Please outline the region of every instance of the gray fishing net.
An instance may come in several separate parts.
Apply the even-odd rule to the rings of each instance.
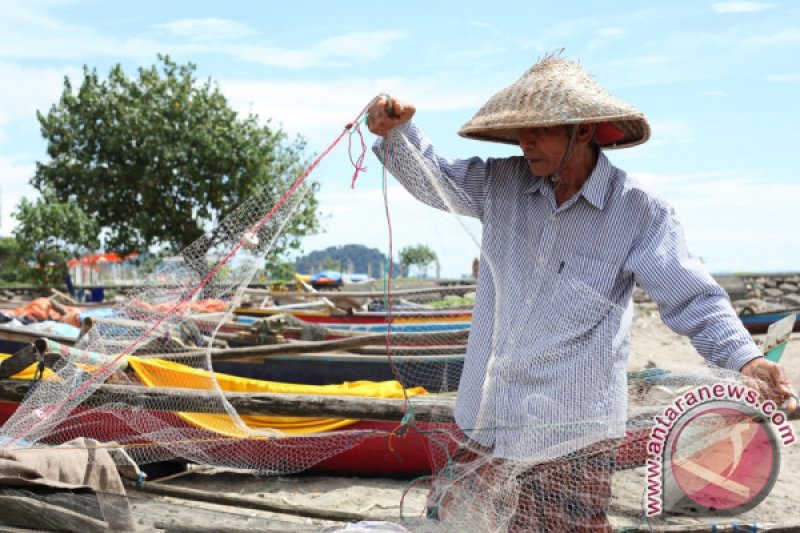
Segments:
[[[778,443],[776,457],[783,451],[781,439],[759,440],[759,431],[775,433],[787,424],[759,424],[737,432],[733,426],[751,421],[735,408],[681,420],[686,434],[704,436],[661,443],[669,460],[652,448],[654,417],[663,416],[676,400],[703,386],[739,386],[739,375],[701,366],[685,376],[656,369],[627,373],[627,338],[617,333],[632,321],[633,307],[616,305],[593,280],[602,279],[592,262],[545,266],[527,250],[509,251],[502,239],[482,242],[471,219],[484,216],[474,191],[464,191],[401,131],[394,130],[382,148],[387,172],[399,178],[418,200],[450,215],[452,225],[434,231],[467,233],[480,264],[476,297],[489,312],[474,317],[472,307],[440,310],[394,306],[413,297],[391,281],[376,289],[383,298],[336,297],[336,293],[304,295],[318,304],[286,318],[266,317],[251,306],[271,300],[247,289],[263,259],[309,190],[299,182],[280,200],[267,193],[254,196],[176,258],[160,267],[105,319],[98,319],[72,349],[47,343],[40,346],[41,370],[0,431],[4,449],[58,455],[53,446],[81,436],[97,439],[96,449],[119,449],[139,465],[175,460],[240,471],[261,477],[286,475],[311,469],[356,471],[378,463],[382,473],[410,478],[392,520],[411,531],[605,531],[609,524],[620,529],[667,525],[664,512],[648,516],[648,499],[664,496],[662,507],[681,509],[686,521],[709,524],[725,514],[750,522],[759,520],[748,491],[771,489],[778,477],[769,469],[760,488],[750,480],[729,478],[751,444]],[[319,365],[367,364],[385,380],[378,385],[351,378],[346,386],[308,371],[307,382],[291,384],[229,375],[245,362],[266,377],[297,361]],[[684,500],[714,485],[731,488],[742,498],[720,515]],[[276,343],[259,352],[252,346],[220,348],[220,340],[257,330],[259,339]],[[726,470],[708,473],[724,453],[732,454]],[[365,312],[352,302],[382,302],[379,312]],[[650,477],[649,458],[668,473]],[[15,493],[3,500],[12,506],[31,494]],[[423,218],[412,225],[421,234],[432,231]],[[325,343],[335,353],[319,353],[310,343]],[[109,520],[100,506],[93,506],[92,518]],[[494,229],[501,236],[519,230],[511,225]],[[214,301],[214,313],[199,313]],[[761,505],[774,505],[768,495]]]

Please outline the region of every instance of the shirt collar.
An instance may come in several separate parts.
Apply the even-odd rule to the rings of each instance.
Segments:
[[[594,169],[578,194],[583,196],[590,204],[599,209],[603,209],[611,186],[611,179],[613,175],[613,167],[607,157],[601,151]],[[525,193],[531,193],[542,192],[542,187],[550,185],[545,178],[538,176],[534,176],[534,182],[525,191]]]

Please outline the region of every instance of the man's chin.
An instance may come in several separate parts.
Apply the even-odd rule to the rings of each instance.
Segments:
[[[540,164],[528,161],[528,165],[532,175],[537,176],[545,176],[550,173],[549,169],[545,168],[546,167]]]

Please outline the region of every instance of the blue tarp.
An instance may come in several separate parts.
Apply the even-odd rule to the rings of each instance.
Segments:
[[[324,270],[312,276],[311,280],[312,284],[329,281],[339,284],[342,282],[342,273],[337,271],[329,270]]]

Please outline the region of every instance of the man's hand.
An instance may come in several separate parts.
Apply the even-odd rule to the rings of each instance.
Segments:
[[[415,113],[416,109],[414,105],[404,102],[388,95],[383,94],[376,97],[368,109],[368,117],[367,124],[370,131],[374,134],[380,136],[385,136],[395,127],[408,122],[412,118]]]
[[[746,377],[747,385],[757,390],[764,399],[775,401],[780,407],[787,398],[787,410],[790,414],[796,411],[798,404],[797,397],[791,384],[785,374],[783,367],[763,357],[758,357],[745,364],[739,371]]]

